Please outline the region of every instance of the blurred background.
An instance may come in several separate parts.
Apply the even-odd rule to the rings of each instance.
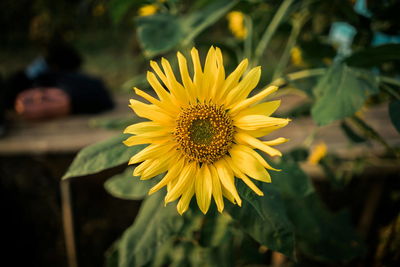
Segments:
[[[337,229],[321,229],[321,236],[335,245],[334,233],[350,224],[354,229],[347,236],[358,235],[363,244],[347,244],[355,250],[339,248],[346,242],[345,236],[337,245],[337,250],[326,253],[315,248],[300,253],[300,261],[295,263],[253,243],[257,255],[235,262],[236,266],[398,266],[400,259],[400,184],[399,180],[400,108],[400,23],[398,16],[400,2],[395,0],[294,0],[190,1],[168,0],[56,0],[2,0],[0,4],[0,54],[1,98],[5,99],[12,85],[27,78],[31,83],[21,89],[56,87],[67,93],[67,111],[50,116],[31,118],[13,104],[19,96],[15,96],[10,107],[2,103],[0,107],[0,188],[2,219],[2,239],[6,246],[5,257],[16,266],[68,266],[62,206],[72,208],[77,259],[80,266],[105,266],[107,251],[134,219],[142,201],[116,199],[102,187],[107,178],[124,170],[124,165],[77,180],[71,180],[67,198],[61,194],[60,180],[78,151],[86,146],[111,137],[136,120],[128,107],[128,99],[133,97],[132,85],[148,91],[146,76],[150,59],[157,60],[166,56],[176,68],[176,50],[182,51],[186,56],[194,45],[198,48],[203,58],[211,44],[222,48],[227,74],[244,58],[249,58],[252,66],[261,65],[263,72],[259,87],[273,82],[282,88],[276,97],[283,100],[277,116],[293,118],[292,124],[277,133],[292,140],[281,146],[287,160],[298,163],[311,179],[326,210],[334,213],[346,210],[345,220],[339,219]],[[107,103],[90,109],[82,108],[102,99]],[[55,76],[43,83],[39,76],[48,73]],[[78,95],[62,86],[71,85],[80,90]],[[87,82],[93,85],[94,91],[85,91]],[[79,75],[80,79],[70,78],[70,73]],[[303,235],[313,236],[312,230]],[[72,61],[73,69],[67,68]]]

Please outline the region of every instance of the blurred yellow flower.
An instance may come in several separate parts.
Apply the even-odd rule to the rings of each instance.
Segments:
[[[302,67],[306,66],[305,62],[304,62],[301,49],[297,46],[296,46],[291,49],[291,60],[293,65],[297,66]]]
[[[141,16],[149,16],[155,14],[158,10],[158,6],[153,4],[149,4],[141,7],[138,11],[138,15]]]
[[[236,38],[241,40],[245,39],[247,35],[247,31],[245,26],[244,23],[244,15],[242,12],[238,11],[232,11],[227,14],[228,24],[230,30]]]
[[[325,143],[323,142],[321,142],[312,148],[312,149],[307,160],[308,163],[312,165],[314,165],[318,164],[321,159],[326,156],[327,152],[327,147]]]
[[[92,11],[92,15],[96,17],[104,15],[106,8],[105,10],[105,5],[101,3],[99,4],[98,4],[94,7]]]
[[[149,62],[153,72],[147,72],[147,80],[158,96],[158,99],[134,87],[135,93],[151,103],[147,104],[131,99],[130,106],[138,116],[150,120],[128,126],[123,133],[134,134],[123,142],[128,146],[150,144],[130,159],[129,164],[139,164],[133,172],[134,176],[141,176],[142,181],[166,172],[162,180],[148,192],[151,194],[166,186],[167,192],[165,204],[179,199],[177,210],[181,215],[188,209],[191,199],[195,195],[199,208],[204,213],[208,212],[212,196],[220,213],[224,208],[223,197],[240,206],[242,202],[235,185],[235,177],[241,180],[258,195],[262,196],[263,192],[254,184],[250,178],[269,183],[271,179],[266,169],[274,170],[261,155],[253,149],[257,149],[271,156],[281,156],[281,151],[271,147],[288,141],[284,138],[279,138],[269,141],[262,141],[258,139],[288,124],[289,120],[270,116],[280,106],[280,100],[259,103],[279,88],[270,85],[250,98],[249,93],[257,86],[261,73],[261,67],[252,68],[241,80],[249,61],[244,59],[230,75],[226,78],[221,49],[211,47],[208,52],[203,69],[197,49],[193,48],[191,52],[194,73],[193,78],[190,76],[186,59],[181,53],[177,53],[180,74],[182,83],[177,80],[169,61],[163,58],[161,62],[162,68],[154,61]]]

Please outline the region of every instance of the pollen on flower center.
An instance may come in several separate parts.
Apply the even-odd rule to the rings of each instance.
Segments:
[[[177,119],[177,125],[174,132],[175,137],[180,149],[187,158],[198,162],[210,164],[216,161],[226,154],[231,146],[233,141],[233,135],[234,131],[233,124],[231,119],[223,107],[210,103],[208,104],[198,104],[183,108]]]

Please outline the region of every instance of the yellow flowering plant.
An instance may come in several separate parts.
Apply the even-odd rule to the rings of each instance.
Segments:
[[[314,138],[324,126],[338,120],[347,137],[360,143],[366,141],[357,134],[381,143],[391,156],[397,153],[381,136],[356,114],[369,98],[383,92],[393,98],[399,97],[390,87],[400,83],[392,78],[376,74],[362,65],[369,60],[377,60],[380,48],[369,48],[345,56],[326,43],[330,36],[318,39],[313,31],[322,27],[315,19],[326,15],[321,8],[315,17],[316,3],[327,8],[322,1],[302,1],[286,0],[278,2],[246,1],[198,1],[193,5],[172,0],[168,1],[149,1],[137,3],[134,11],[138,42],[149,67],[141,70],[142,83],[126,82],[134,90],[126,100],[134,114],[118,126],[119,135],[103,142],[87,147],[80,152],[63,179],[88,175],[118,166],[127,166],[124,171],[116,174],[105,183],[105,188],[112,196],[143,202],[135,220],[110,249],[107,255],[109,266],[241,266],[253,264],[274,264],[268,259],[283,254],[287,262],[305,259],[309,262],[336,265],[361,256],[364,250],[364,245],[345,213],[333,213],[324,206],[304,168],[311,166],[326,172],[329,177],[335,179],[338,158],[333,158],[334,147],[324,142],[312,149]],[[308,100],[298,106],[280,110],[281,100],[285,106],[285,95],[293,92]],[[400,129],[397,115],[400,105],[397,100],[391,103],[389,109],[394,126]],[[301,142],[286,142],[293,137],[304,136]],[[303,122],[314,129],[305,133]],[[396,46],[389,49],[394,56]],[[328,62],[325,58],[335,58]]]

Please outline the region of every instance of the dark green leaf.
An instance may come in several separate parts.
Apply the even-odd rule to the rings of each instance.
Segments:
[[[344,61],[350,66],[366,68],[376,66],[388,61],[396,60],[400,60],[400,44],[387,44],[374,47],[371,47],[355,52]]]
[[[180,44],[187,45],[199,34],[206,28],[213,24],[231,9],[238,1],[219,0],[221,1],[214,1],[202,9],[188,15],[179,17],[171,14],[157,14],[150,16],[136,18],[138,38],[146,56],[150,58],[169,51]]]
[[[364,248],[362,243],[351,224],[349,219],[346,213],[333,214],[322,203],[313,189],[309,179],[296,163],[281,162],[277,167],[283,170],[278,173],[274,173],[272,184],[270,186],[281,193],[286,211],[295,229],[296,235],[296,243],[300,253],[304,254],[313,259],[324,261],[331,261],[348,260],[361,255]]]
[[[168,51],[174,47],[184,38],[184,34],[181,21],[179,17],[168,14],[154,14],[156,15],[140,17],[136,19],[137,26],[137,30],[138,38],[146,56],[149,57],[154,57],[154,56]]]
[[[301,253],[306,255],[311,258],[322,261],[336,261],[349,260],[361,255],[364,249],[361,239],[357,235],[353,227],[351,226],[350,219],[347,213],[343,213],[334,214],[328,211],[318,198],[315,193],[305,198],[299,199],[286,199],[286,206],[291,220],[295,226],[296,230],[296,239],[298,247]]]
[[[302,198],[314,193],[314,189],[311,182],[309,178],[295,162],[285,161],[286,162],[275,167],[281,169],[281,171],[272,173],[272,182],[270,186],[274,187],[281,193],[284,198],[289,197],[293,197]]]
[[[315,122],[320,125],[325,125],[336,120],[342,119],[346,117],[351,116],[362,107],[366,99],[370,96],[379,92],[376,76],[370,71],[348,67],[347,65],[339,63],[332,66],[324,76],[320,80],[314,89],[314,93],[316,97],[316,102],[312,109],[312,116]]]
[[[153,178],[149,180],[144,181],[139,179],[139,177],[134,177],[132,174],[132,168],[128,168],[122,173],[114,176],[107,180],[104,185],[105,189],[113,196],[119,198],[131,200],[140,200],[145,198],[150,188],[156,184],[158,180],[157,178]]]
[[[129,158],[145,147],[142,145],[135,146],[129,148],[122,143],[123,140],[127,139],[126,135],[121,134],[109,139],[84,148],[77,155],[62,179],[65,179],[73,177],[83,176],[96,173],[106,169],[120,165],[126,162],[128,162]]]
[[[182,22],[184,25],[188,25],[190,26],[185,28],[185,39],[182,43],[187,44],[194,40],[193,39],[205,29],[216,22],[229,11],[232,7],[239,2],[236,0],[221,0],[219,1],[213,1],[207,5],[202,9],[198,10],[195,12],[186,16]]]
[[[122,236],[118,244],[119,256],[119,267],[142,266],[150,262],[155,256],[156,251],[166,242],[172,237],[178,233],[182,227],[183,223],[183,217],[178,214],[175,205],[168,205],[164,208],[164,195],[161,191],[147,198],[146,198],[133,225],[126,230]]]
[[[140,5],[145,3],[145,1],[135,0],[137,1],[125,0],[111,0],[108,5],[113,23],[116,24],[120,23],[122,19],[126,16],[130,9],[136,6],[136,7]]]
[[[399,133],[400,133],[400,100],[398,100],[391,102],[389,105],[389,112],[390,118],[393,124]]]
[[[279,193],[269,184],[262,184],[262,191],[266,194],[262,197],[257,195],[241,182],[237,182],[237,186],[238,190],[243,199],[242,207],[229,205],[227,209],[228,213],[235,219],[244,231],[261,244],[266,246],[271,249],[281,252],[291,258],[294,258],[294,231],[293,226],[289,220],[286,213],[284,203]]]

